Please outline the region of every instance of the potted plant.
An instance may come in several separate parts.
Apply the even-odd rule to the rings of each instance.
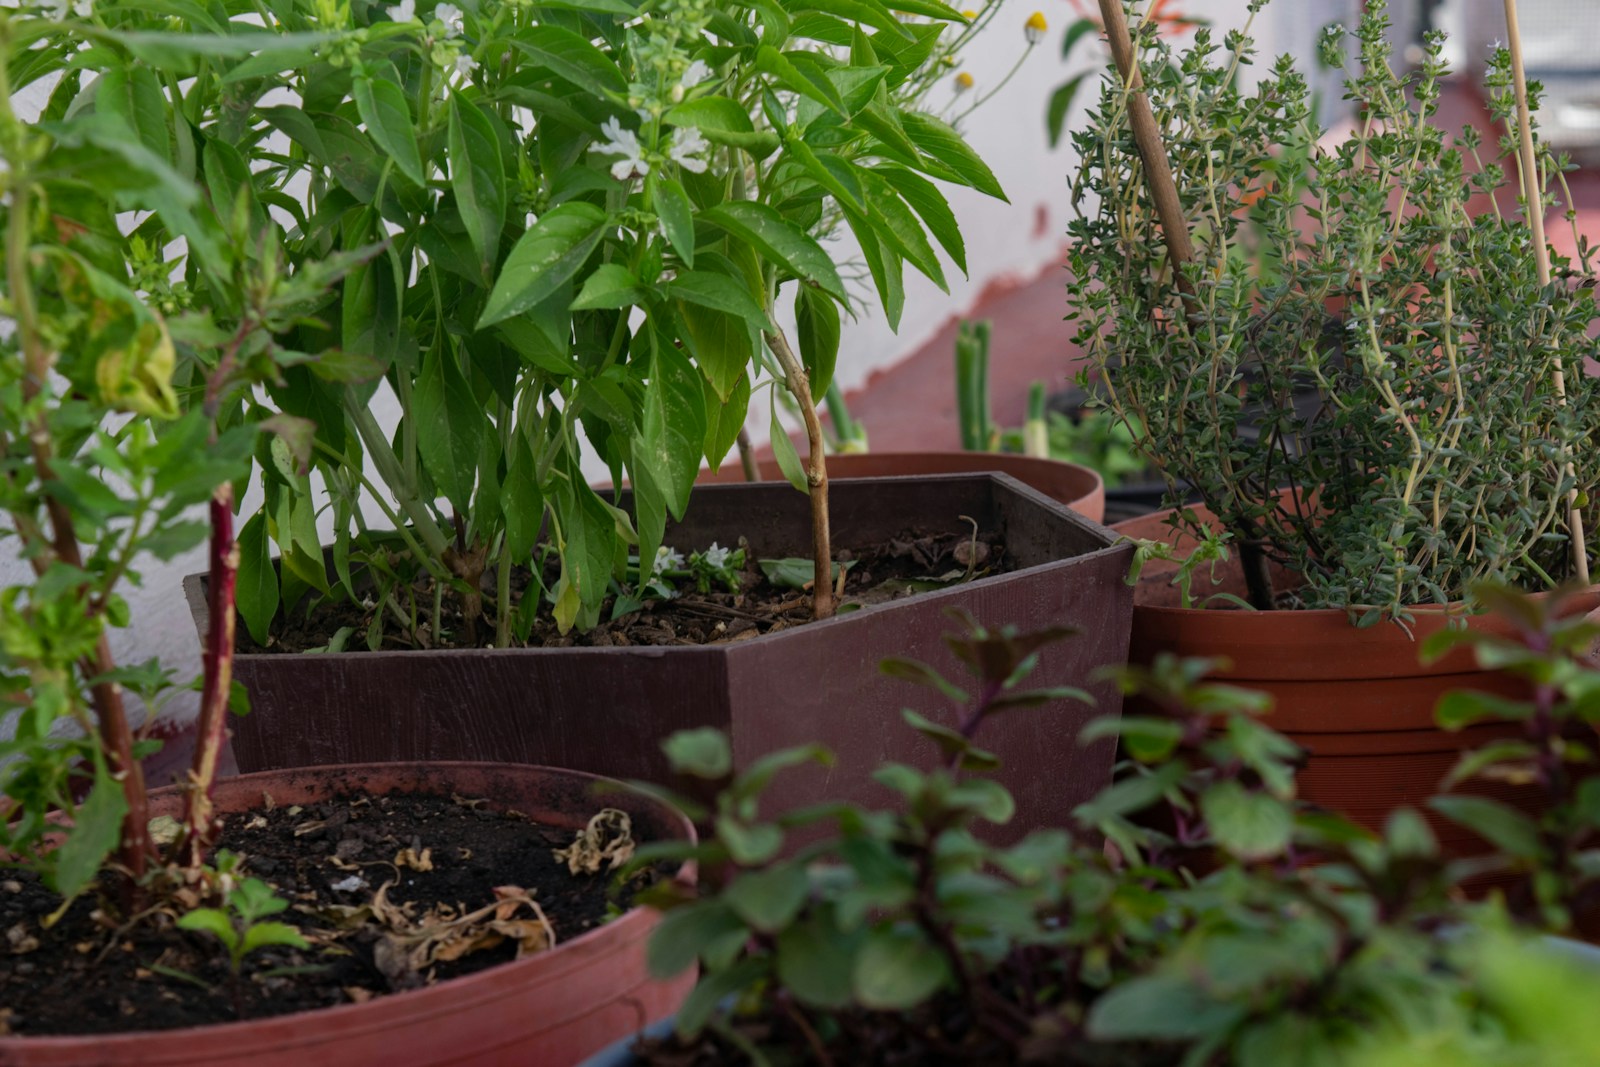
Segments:
[[[1489,685],[1464,654],[1417,665],[1418,640],[1446,627],[1494,625],[1472,615],[1470,583],[1491,576],[1534,590],[1589,576],[1580,512],[1600,476],[1589,441],[1596,393],[1583,364],[1596,350],[1589,262],[1550,261],[1542,230],[1545,181],[1561,182],[1559,163],[1538,152],[1526,125],[1526,96],[1508,51],[1500,51],[1490,111],[1504,133],[1497,154],[1470,128],[1455,141],[1434,123],[1444,69],[1435,35],[1415,76],[1393,72],[1382,5],[1367,6],[1345,83],[1359,115],[1354,135],[1340,144],[1323,143],[1302,77],[1282,59],[1250,90],[1236,75],[1254,56],[1248,32],[1230,32],[1221,47],[1205,28],[1181,58],[1143,24],[1130,42],[1120,4],[1103,4],[1121,79],[1108,83],[1087,128],[1074,134],[1083,162],[1074,187],[1086,209],[1072,225],[1072,304],[1079,335],[1119,415],[1140,426],[1150,462],[1200,495],[1205,507],[1122,526],[1134,538],[1223,536],[1239,561],[1219,602],[1198,582],[1196,603],[1177,605],[1154,571],[1140,590],[1132,657],[1146,663],[1161,651],[1228,657],[1232,679],[1272,693],[1279,727],[1311,752],[1302,788],[1311,799],[1378,826],[1393,805],[1425,796],[1473,740],[1433,730],[1429,713],[1439,694],[1468,680]],[[1345,66],[1349,41],[1336,26],[1321,41],[1324,63]],[[1520,220],[1512,199],[1520,176],[1539,208]],[[1569,602],[1580,613],[1600,599]]]
[[[213,73],[184,102],[184,122],[235,155],[291,264],[360,255],[337,296],[279,339],[286,349],[322,357],[285,370],[268,395],[306,428],[312,458],[303,472],[260,450],[261,509],[241,529],[240,611],[252,642],[237,665],[256,702],[234,745],[242,769],[370,759],[502,757],[638,777],[665,772],[656,741],[675,727],[711,723],[762,736],[777,721],[817,721],[840,743],[853,730],[877,753],[874,720],[899,699],[869,668],[906,634],[934,648],[926,614],[972,598],[1007,596],[1017,624],[1068,621],[1108,633],[1089,663],[1051,663],[1061,679],[1122,656],[1118,596],[1104,579],[1127,551],[1013,484],[983,479],[829,490],[813,401],[829,384],[847,290],[818,238],[849,228],[891,320],[898,321],[905,264],[943,281],[937,246],[960,268],[964,247],[937,181],[999,195],[994,177],[950,125],[922,104],[953,54],[996,13],[970,18],[930,0],[835,13],[676,0],[651,9],[359,4],[285,10],[266,27],[184,25],[214,41]],[[701,462],[728,454],[756,389],[792,394],[811,432],[809,457],[780,453],[806,497],[761,486],[690,491]],[[601,497],[583,477],[582,455],[600,457],[627,492]],[[828,662],[828,685],[774,685],[801,664]],[[379,424],[373,398],[382,391],[399,404],[394,433]],[[899,583],[871,599],[855,587],[869,575]],[[824,624],[796,625],[830,616],[837,600],[861,609]],[[1017,747],[1075,750],[1030,733]],[[331,512],[334,533],[325,549],[316,524]],[[188,591],[204,626],[203,580]],[[920,586],[935,590],[904,602],[889,596]],[[1069,565],[1098,577],[1066,581]]]
[[[1005,473],[1097,523],[1104,518],[1106,485],[1095,466],[1053,459],[1047,445],[1027,449],[1017,439],[1008,439],[992,424],[988,398],[988,321],[960,324],[956,348],[956,400],[963,450],[876,452],[867,447],[867,430],[854,420],[835,382],[824,400],[831,425],[825,428],[833,478],[924,476],[994,470]],[[701,474],[702,482],[784,480],[783,470],[775,458],[757,461],[753,455],[741,455],[742,467]]]
[[[1594,884],[1569,866],[1576,853],[1529,853],[1538,834],[1512,811],[1453,796],[1435,803],[1494,835],[1500,860],[1515,862],[1544,883],[1546,909],[1467,904],[1451,888],[1471,865],[1446,860],[1416,810],[1398,810],[1378,834],[1312,809],[1295,791],[1296,746],[1259,719],[1265,698],[1206,678],[1208,662],[1164,657],[1124,679],[1147,698],[1153,714],[1096,724],[1123,739],[1135,772],[1079,809],[1069,826],[1038,831],[1010,848],[981,845],[979,828],[1010,817],[1009,795],[987,775],[992,763],[980,747],[992,713],[1023,714],[991,696],[1026,702],[1023,661],[1047,636],[973,630],[953,637],[973,669],[972,698],[924,667],[935,712],[905,718],[930,743],[918,765],[886,764],[875,775],[894,802],[881,811],[831,804],[805,817],[774,818],[759,805],[764,785],[787,767],[826,755],[810,748],[781,752],[737,775],[723,739],[708,731],[673,738],[684,806],[733,831],[669,853],[695,856],[703,877],[697,893],[663,892],[667,914],[650,947],[659,974],[700,963],[702,979],[676,1018],[588,1064],[757,1061],[852,1062],[1367,1064],[1449,1048],[1471,1063],[1559,1063],[1600,1050],[1582,995],[1597,967],[1593,949],[1527,935],[1572,928],[1554,890]],[[1560,679],[1541,706],[1540,742],[1507,759],[1547,763],[1561,724],[1585,715],[1599,678],[1574,655],[1597,631],[1562,622],[1503,592],[1494,596],[1520,637],[1500,651],[1540,677]],[[810,842],[799,856],[755,856],[750,840],[800,833]],[[1455,694],[1452,713],[1526,716],[1478,694]],[[1563,845],[1595,832],[1595,819],[1568,805]],[[1140,827],[1135,818],[1150,807],[1165,809],[1179,829],[1170,835]],[[1495,755],[1488,749],[1463,761],[1463,773]]]
[[[218,181],[206,196],[189,178],[177,131],[152,121],[167,90],[142,57],[203,77],[217,40],[125,30],[105,4],[94,14],[0,11],[0,160],[4,160],[4,289],[11,325],[0,353],[0,497],[20,573],[0,594],[0,705],[7,731],[0,781],[0,904],[7,928],[0,1061],[19,1064],[397,1062],[520,1062],[539,1046],[575,1060],[679,1002],[686,985],[651,981],[643,966],[643,939],[657,918],[608,895],[608,864],[635,842],[693,833],[676,812],[637,797],[620,799],[602,821],[591,775],[495,764],[364,767],[215,781],[228,707],[244,703],[232,674],[237,551],[231,502],[256,444],[297,454],[293,422],[241,416],[239,397],[303,356],[274,341],[358,259],[348,256],[292,272],[253,226],[249,187]],[[179,786],[148,790],[139,760],[150,744],[129,718],[129,694],[152,706],[179,688],[160,663],[118,664],[108,634],[132,623],[124,595],[145,567],[208,539],[210,595],[195,756]],[[522,867],[445,848],[444,825],[490,842],[521,839]],[[52,91],[37,122],[18,116],[17,91],[44,78]],[[72,64],[85,40],[101,51],[99,78]],[[160,251],[181,239],[181,263]],[[417,807],[439,818],[419,826]]]

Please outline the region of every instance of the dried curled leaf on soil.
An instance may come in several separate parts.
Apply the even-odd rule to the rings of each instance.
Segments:
[[[496,948],[509,938],[516,943],[516,959],[544,951],[555,945],[556,933],[544,912],[526,891],[513,885],[495,888],[496,902],[458,917],[448,917],[448,905],[439,905],[414,922],[410,908],[395,906],[387,900],[387,891],[394,883],[386,883],[374,896],[370,911],[373,919],[388,930],[374,945],[374,962],[395,989],[413,988],[432,979],[426,972],[436,963],[454,961],[474,952]]]
[[[552,850],[557,861],[565,862],[571,874],[595,874],[603,870],[614,870],[626,863],[632,858],[635,848],[629,814],[617,809],[607,808],[597,813],[568,848]]]

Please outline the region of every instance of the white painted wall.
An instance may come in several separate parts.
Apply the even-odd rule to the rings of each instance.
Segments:
[[[1023,23],[1038,2],[1052,26],[1012,81],[964,124],[969,141],[996,173],[1011,202],[1005,203],[957,189],[950,196],[965,233],[970,274],[965,279],[953,269],[949,296],[908,270],[906,309],[898,336],[874,308],[846,326],[837,375],[846,389],[859,385],[874,371],[894,364],[933,334],[950,316],[968,312],[984,287],[1009,276],[1029,279],[1058,261],[1068,212],[1066,177],[1072,165],[1066,145],[1051,151],[1044,134],[1044,109],[1051,90],[1097,56],[1093,43],[1080,44],[1072,67],[1060,60],[1061,35],[1076,13],[1063,0],[1013,0],[961,65],[975,78],[974,93],[983,93],[1007,72],[1024,46]],[[143,587],[127,590],[134,615],[134,627],[113,633],[113,647],[120,660],[135,661],[157,656],[185,677],[199,671],[198,645],[180,587],[182,576],[204,569],[204,553],[199,550],[169,564],[146,566]],[[1355,0],[1278,0],[1256,28],[1264,56],[1287,50],[1306,60],[1318,27],[1351,11]],[[1223,27],[1240,24],[1246,0],[1190,0],[1179,7]],[[25,565],[12,558],[0,559],[0,587],[24,580]],[[386,389],[375,402],[381,420],[391,426],[398,413]],[[193,715],[193,699],[184,693],[163,714]],[[930,103],[937,108],[948,104],[952,83],[948,78]],[[846,238],[832,249],[840,261],[857,255]],[[764,437],[766,409],[759,403],[759,417],[752,418],[752,432]],[[1082,104],[1094,97],[1087,85],[1078,98]],[[21,100],[19,110],[27,115],[29,101]],[[30,102],[35,113],[44,100]]]

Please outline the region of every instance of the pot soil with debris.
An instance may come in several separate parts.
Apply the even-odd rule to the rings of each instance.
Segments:
[[[763,559],[744,544],[730,551],[714,545],[687,554],[665,550],[651,580],[640,581],[635,596],[620,591],[606,601],[597,627],[560,633],[545,592],[556,587],[560,565],[552,557],[543,569],[543,590],[526,567],[512,572],[511,590],[520,624],[516,647],[547,648],[699,645],[731,643],[812,622],[810,588],[813,569],[810,559]],[[239,631],[241,653],[276,653],[478,647],[491,641],[496,630],[493,573],[485,578],[477,646],[463,639],[468,631],[459,596],[447,593],[436,598],[433,581],[424,578],[378,602],[370,595],[364,603],[326,599],[279,614],[265,648]],[[835,554],[835,577],[842,582],[839,613],[1012,571],[1016,565],[999,532],[984,530],[938,533],[909,530],[885,541],[840,549]],[[436,604],[440,610],[437,637],[430,617]]]
[[[614,870],[632,856],[635,844],[627,814],[602,808],[581,833],[540,824],[514,811],[496,811],[477,798],[346,795],[323,803],[256,809],[229,817],[214,862],[234,887],[253,877],[266,883],[287,906],[270,918],[295,927],[306,948],[277,944],[250,952],[235,975],[227,952],[213,933],[180,927],[180,916],[219,901],[222,885],[180,886],[143,914],[119,919],[92,891],[75,901],[56,923],[49,920],[62,901],[24,870],[0,879],[0,1035],[77,1035],[170,1029],[278,1015],[368,1000],[487,969],[574,939],[626,910],[635,890],[659,876],[650,868],[618,887]]]

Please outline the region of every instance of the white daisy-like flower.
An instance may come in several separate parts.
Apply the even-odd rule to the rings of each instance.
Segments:
[[[610,172],[616,180],[625,181],[633,177],[649,174],[650,164],[642,158],[642,147],[635,132],[624,129],[616,118],[612,116],[602,124],[601,131],[610,140],[594,149],[597,153],[605,155],[618,155],[624,157],[611,165]]]
[[[731,553],[729,549],[721,547],[714,541],[711,545],[703,554],[703,558],[707,565],[718,570],[726,568]]]
[[[463,54],[457,57],[454,62],[454,71],[459,77],[467,78],[481,65],[470,55]]]
[[[386,7],[386,13],[393,22],[402,23],[413,21],[415,17],[415,0],[402,0],[398,5]]]
[[[691,126],[685,126],[678,129],[674,136],[672,145],[669,152],[671,158],[686,170],[696,173],[704,173],[707,168],[707,161],[698,157],[710,147],[698,128]]]
[[[653,573],[660,573],[667,570],[681,570],[685,564],[685,559],[682,553],[663,545],[658,547],[655,566]]]
[[[682,76],[681,84],[686,89],[692,88],[705,80],[711,73],[709,66],[703,61],[697,59],[691,63]]]
[[[435,9],[434,17],[444,24],[446,37],[453,38],[461,35],[464,29],[464,16],[461,10],[452,4],[446,3],[439,3]]]

